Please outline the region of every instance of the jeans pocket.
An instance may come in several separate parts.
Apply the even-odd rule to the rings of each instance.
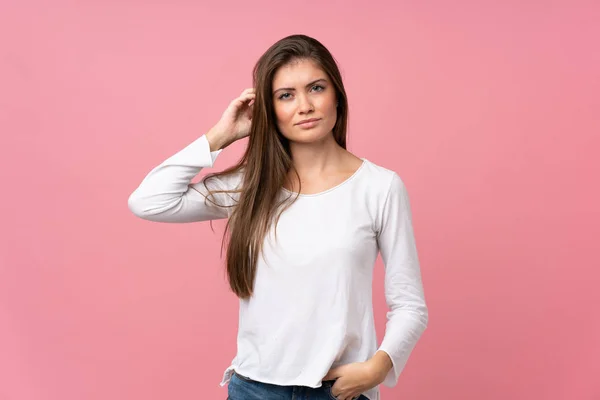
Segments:
[[[331,381],[323,381],[323,385],[325,388],[326,393],[328,394],[331,400],[338,400],[336,396],[334,394],[333,396],[332,388],[335,383],[335,380]],[[364,395],[360,395],[355,397],[354,396],[353,400],[360,400],[366,397],[362,396]]]
[[[332,387],[335,382],[335,380],[331,381],[323,381],[322,384],[324,387],[324,391],[328,394],[329,398],[333,400],[337,400],[337,398],[333,395],[332,391]]]
[[[248,391],[254,392],[257,387],[257,383],[249,378],[239,374],[234,371],[229,382],[228,389],[228,396],[227,400],[238,400],[247,398]]]

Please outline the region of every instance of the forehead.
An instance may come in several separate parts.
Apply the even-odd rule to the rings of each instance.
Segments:
[[[307,83],[322,78],[326,79],[327,75],[315,62],[309,59],[303,59],[299,60],[295,60],[279,68],[275,73],[273,79],[273,89],[276,89],[280,87],[289,87],[302,86]]]

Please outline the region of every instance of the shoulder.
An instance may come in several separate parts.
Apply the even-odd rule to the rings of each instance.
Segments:
[[[365,159],[363,168],[364,168],[370,184],[370,188],[376,192],[379,197],[383,196],[384,198],[388,196],[390,192],[399,191],[404,191],[406,190],[404,182],[398,173],[395,171]]]
[[[374,232],[381,232],[387,221],[393,220],[395,215],[405,208],[407,196],[405,185],[399,174],[394,170],[377,164],[365,159],[363,179],[365,191],[367,198],[367,205],[372,221],[372,228]]]

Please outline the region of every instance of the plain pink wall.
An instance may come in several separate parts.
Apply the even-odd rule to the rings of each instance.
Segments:
[[[136,219],[127,208],[127,198],[151,168],[198,137],[216,122],[230,100],[251,84],[251,69],[258,57],[275,41],[291,33],[306,33],[322,41],[340,62],[350,101],[350,151],[399,172],[409,188],[431,322],[395,389],[382,389],[385,399],[431,400],[600,399],[600,262],[599,258],[600,86],[600,7],[597,2],[539,1],[320,2],[165,2],[54,2],[14,0],[0,5],[0,130],[2,234],[0,244],[0,400],[39,400],[224,399],[227,391],[218,384],[235,351],[238,300],[228,291],[219,251],[223,223],[208,224],[164,225]],[[378,332],[382,337],[385,319],[382,267],[378,261],[375,288]],[[242,154],[244,143],[237,143],[220,156],[215,170],[226,168]]]

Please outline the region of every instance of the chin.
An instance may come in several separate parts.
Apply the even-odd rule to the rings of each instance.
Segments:
[[[303,143],[305,144],[321,142],[327,139],[331,135],[331,131],[325,132],[303,131],[305,132],[294,132],[294,134],[287,137],[290,141],[298,143]]]
[[[315,129],[307,129],[307,130],[296,127],[292,127],[291,132],[287,132],[282,135],[292,142],[308,144],[319,142],[327,140],[332,134],[333,125],[330,127],[326,126]]]

